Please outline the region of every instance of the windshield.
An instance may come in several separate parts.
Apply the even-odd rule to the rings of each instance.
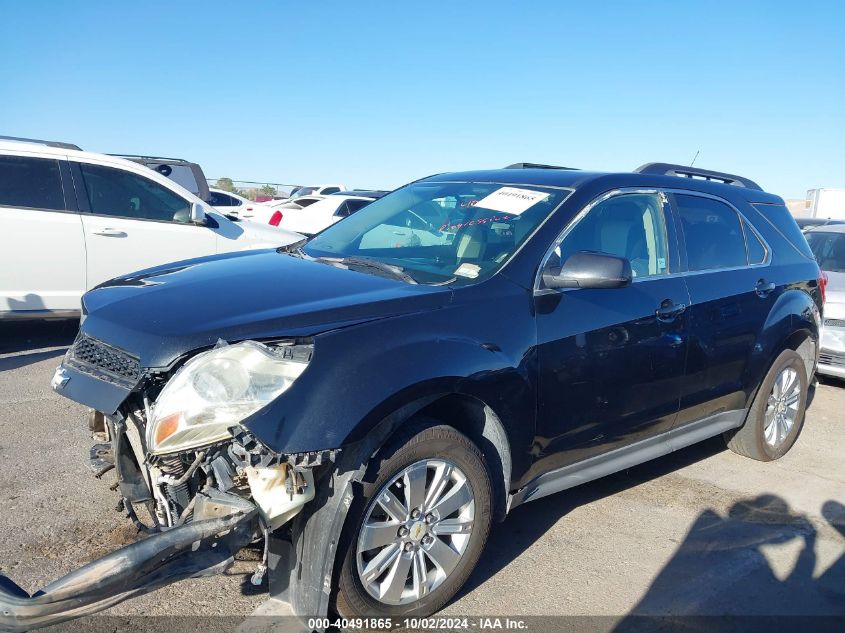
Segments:
[[[459,182],[420,182],[409,185],[373,202],[354,214],[317,235],[302,250],[309,257],[344,258],[365,258],[400,268],[418,283],[437,283],[471,281],[491,275],[503,265],[516,250],[567,196],[571,191],[545,187]]]
[[[822,270],[832,272],[845,272],[845,233],[824,232],[818,231],[814,231],[804,234],[812,251]]]

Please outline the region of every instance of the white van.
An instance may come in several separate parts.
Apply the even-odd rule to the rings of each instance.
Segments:
[[[71,317],[80,314],[82,293],[102,282],[133,271],[180,260],[226,252],[282,246],[301,240],[303,236],[281,229],[228,219],[172,180],[140,164],[117,157],[83,151],[71,144],[8,138],[0,138],[0,319],[17,318]]]

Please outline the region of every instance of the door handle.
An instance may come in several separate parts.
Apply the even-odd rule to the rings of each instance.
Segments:
[[[118,237],[120,238],[128,236],[126,232],[125,232],[110,228],[104,228],[93,231],[93,234],[101,236],[112,237]]]
[[[676,304],[670,299],[665,299],[655,311],[657,319],[664,322],[670,322],[685,311],[687,306],[684,303]]]
[[[759,298],[765,298],[772,292],[776,289],[776,284],[772,282],[768,282],[764,279],[760,279],[755,286],[755,292]]]

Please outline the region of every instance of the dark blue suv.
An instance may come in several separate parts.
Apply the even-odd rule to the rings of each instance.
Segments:
[[[291,247],[188,260],[115,279],[86,294],[81,332],[52,379],[57,392],[92,408],[91,428],[103,443],[93,451],[102,468],[116,468],[121,505],[147,538],[84,567],[32,597],[5,578],[0,586],[0,625],[21,630],[88,613],[177,579],[222,571],[238,549],[255,540],[265,543],[265,558],[254,577],[258,583],[268,567],[270,592],[299,616],[379,616],[399,625],[404,617],[430,614],[443,606],[465,582],[482,553],[491,523],[520,505],[719,434],[735,452],[761,461],[777,459],[790,449],[802,429],[808,386],[815,368],[824,289],[819,267],[782,199],[739,176],[666,164],[649,164],[632,173],[608,174],[522,164],[499,170],[435,175],[400,188],[312,238]]]

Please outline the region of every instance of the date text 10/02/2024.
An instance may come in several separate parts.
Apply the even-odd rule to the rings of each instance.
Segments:
[[[349,619],[313,618],[308,621],[309,629],[326,629],[333,627],[343,630],[390,630],[398,625],[407,630],[446,631],[469,630],[475,629],[482,630],[527,630],[529,625],[523,620],[506,617],[481,617],[477,618],[453,617],[432,617],[428,618],[403,618],[398,622],[391,618],[355,618]]]

